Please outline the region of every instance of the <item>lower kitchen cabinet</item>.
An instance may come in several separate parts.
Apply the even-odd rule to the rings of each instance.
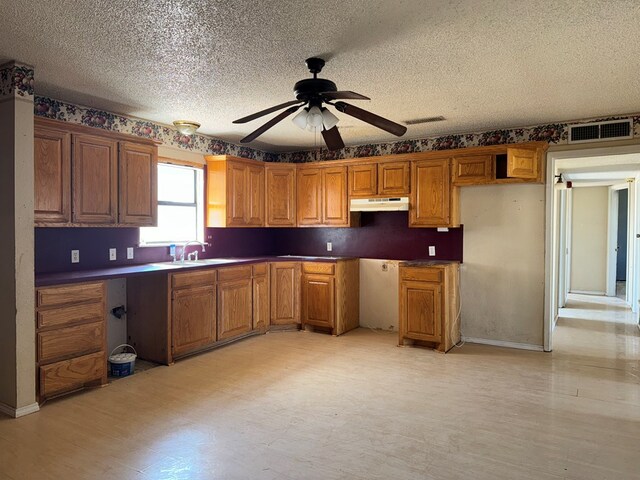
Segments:
[[[36,288],[36,365],[38,378],[37,393],[39,402],[89,386],[107,384],[106,321],[106,291],[104,282],[86,283]]]
[[[252,265],[253,285],[253,328],[263,331],[268,330],[270,323],[270,295],[269,266],[268,262]]]
[[[302,267],[302,297],[301,320],[302,326],[310,326],[323,328],[331,331],[332,335],[339,335],[359,326],[359,259],[348,259],[330,263],[318,262],[303,262]]]
[[[220,269],[218,273],[218,297],[217,308],[218,318],[217,327],[219,341],[239,336],[252,331],[253,325],[252,293],[253,289],[252,278],[252,266],[240,266]]]
[[[408,341],[433,347],[444,353],[455,345],[460,339],[459,298],[458,286],[459,276],[459,264],[455,262],[442,262],[433,264],[417,265],[401,265],[399,271],[400,278],[399,299],[400,308],[399,325],[399,342],[402,346]]]
[[[287,326],[298,326],[300,323],[300,296],[301,262],[276,262],[270,264],[271,300],[271,306],[270,325]]]

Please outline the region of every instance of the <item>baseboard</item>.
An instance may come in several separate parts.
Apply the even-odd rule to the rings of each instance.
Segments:
[[[543,345],[537,345],[521,343],[505,341],[487,339],[468,337],[462,337],[465,343],[472,343],[489,345],[501,347],[511,348],[524,350],[537,351],[544,351]]]
[[[3,413],[13,418],[17,418],[31,414],[39,411],[39,407],[38,403],[34,403],[20,408],[15,408],[0,402],[0,413]]]
[[[575,294],[591,295],[598,296],[606,296],[606,292],[602,291],[590,291],[576,290],[572,290],[568,293]]]

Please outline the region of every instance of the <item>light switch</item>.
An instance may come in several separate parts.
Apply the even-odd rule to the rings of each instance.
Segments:
[[[436,255],[435,246],[429,246],[428,248],[429,256],[434,256]]]
[[[332,242],[327,242],[326,247],[327,245],[327,251],[330,252],[332,251]]]
[[[109,251],[109,260],[112,261],[116,260],[117,257],[116,250],[115,248],[110,248]]]

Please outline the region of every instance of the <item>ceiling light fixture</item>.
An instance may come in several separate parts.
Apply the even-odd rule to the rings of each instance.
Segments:
[[[292,118],[292,122],[301,129],[305,129],[313,132],[324,129],[329,130],[337,125],[339,119],[325,107],[312,106],[312,107],[304,109]]]
[[[184,135],[193,135],[201,125],[199,123],[185,120],[178,120],[173,122],[173,125],[177,128],[178,132]]]

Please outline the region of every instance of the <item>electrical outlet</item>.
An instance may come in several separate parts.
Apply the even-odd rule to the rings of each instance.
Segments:
[[[127,259],[133,259],[134,257],[134,248],[132,247],[128,247],[127,250]]]
[[[435,246],[429,246],[428,248],[429,256],[434,256],[436,255]]]
[[[328,252],[331,252],[332,250],[332,242],[327,242],[326,247]]]
[[[79,250],[72,250],[71,253],[71,263],[79,263],[80,261],[79,254]]]
[[[116,260],[117,257],[116,250],[115,248],[110,248],[109,251],[109,260],[112,261]]]

